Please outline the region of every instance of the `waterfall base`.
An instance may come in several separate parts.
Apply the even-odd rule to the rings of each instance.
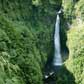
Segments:
[[[63,65],[58,66],[60,65],[56,66],[53,66],[53,70],[55,73],[59,72],[62,66]]]
[[[51,72],[48,73],[44,75],[44,79],[47,79],[52,76],[59,72],[62,67],[63,66],[52,66],[52,68]]]

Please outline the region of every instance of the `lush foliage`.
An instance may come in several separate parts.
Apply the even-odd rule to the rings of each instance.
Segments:
[[[84,31],[83,27],[84,29],[83,14],[82,13],[84,9],[84,4],[83,6],[84,1],[83,0],[79,0],[75,5],[74,8],[75,6],[75,12],[74,10],[76,18],[76,19],[73,20],[72,18],[73,22],[72,20],[72,26],[69,28],[71,28],[68,32],[68,44],[67,42],[69,49],[70,54],[69,52],[69,59],[65,62],[67,63],[65,63],[68,69],[72,74],[73,72],[73,76],[74,74],[76,84],[83,84],[84,82]]]
[[[43,84],[43,69],[46,62],[49,56],[52,56],[54,52],[53,44],[54,24],[55,24],[56,12],[57,11],[59,10],[62,5],[64,9],[64,14],[60,15],[61,19],[61,45],[62,50],[65,50],[66,52],[66,48],[67,34],[68,32],[68,44],[67,44],[69,48],[69,58],[66,62],[65,64],[67,68],[63,67],[59,73],[54,76],[54,78],[58,84],[84,84],[84,78],[83,80],[84,74],[84,46],[84,38],[83,40],[84,34],[83,26],[84,14],[84,1],[82,0],[35,0],[0,0],[0,83],[3,84]],[[72,24],[71,28],[67,33],[66,31],[67,29],[66,28],[68,27],[67,22],[73,23]],[[76,23],[80,20],[81,22],[82,20],[82,24],[78,25],[80,23]],[[74,25],[75,23],[75,27]]]
[[[84,22],[84,1],[82,0],[81,0],[75,5],[76,13],[75,12],[76,16],[80,16],[80,17]]]
[[[45,62],[46,64],[47,57],[53,53],[53,35],[54,25],[55,19],[52,19],[56,17],[55,14],[58,9],[61,5],[61,0],[59,2],[56,0],[35,0],[0,0],[0,68],[0,83],[3,84],[42,84],[43,82],[43,77],[42,73]]]
[[[69,43],[70,55],[69,60],[67,60],[66,64],[69,66],[67,66],[70,71],[74,74],[75,78],[76,84],[83,84],[84,82],[84,77],[83,79],[84,75],[84,45],[83,47],[84,43],[84,38],[83,40],[84,36],[84,31],[82,27],[81,29],[81,27],[77,29],[77,28],[78,27],[74,28],[69,31],[68,38],[69,41],[67,42]]]

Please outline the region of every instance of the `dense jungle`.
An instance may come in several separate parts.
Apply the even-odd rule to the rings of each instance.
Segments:
[[[0,0],[0,84],[84,84],[84,28],[84,0]],[[63,63],[63,64],[58,72],[53,74],[47,79],[45,79],[45,73],[49,71],[52,67],[51,68],[52,61],[54,54],[54,35],[57,12],[62,8],[63,9],[62,13],[60,15],[60,38],[61,52]]]

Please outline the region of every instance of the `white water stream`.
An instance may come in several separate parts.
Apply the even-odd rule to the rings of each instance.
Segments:
[[[61,49],[60,48],[60,19],[59,15],[61,12],[60,10],[57,15],[56,21],[55,28],[54,40],[54,44],[55,48],[54,55],[53,65],[56,66],[61,66],[62,64]]]
[[[57,14],[55,28],[54,41],[55,50],[54,53],[54,58],[53,63],[54,67],[58,66],[62,66],[62,59],[61,55],[60,42],[60,19],[59,14],[61,13],[61,9]],[[50,76],[54,74],[54,70],[53,72],[51,72],[47,75],[45,75],[46,80],[49,76]]]

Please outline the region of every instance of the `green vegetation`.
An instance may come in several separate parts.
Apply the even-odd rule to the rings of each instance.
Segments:
[[[84,1],[82,0],[81,0],[76,4],[75,9],[76,7],[76,16],[81,16],[81,18],[84,22]]]
[[[66,64],[67,68],[71,71],[69,72],[72,72],[75,78],[76,84],[83,84],[84,82],[84,56],[83,58],[84,54],[84,45],[83,47],[84,43],[84,38],[83,40],[84,36],[84,31],[82,27],[81,29],[81,27],[77,29],[77,27],[72,29],[71,29],[68,34],[68,44],[69,42],[70,55],[69,60],[67,60]]]
[[[84,84],[84,31],[83,27],[84,29],[84,24],[83,20],[84,16],[83,11],[84,13],[83,9],[84,11],[84,4],[83,6],[84,2],[83,0],[79,0],[74,6],[75,10],[74,9],[74,14],[76,18],[74,19],[72,19],[72,24],[70,28],[72,28],[67,32],[68,40],[67,44],[69,48],[69,58],[65,63],[66,66],[68,70],[72,73],[74,74],[72,75],[76,78],[75,79],[76,84]]]
[[[61,0],[57,3],[59,1],[54,1],[48,0],[50,1],[38,0],[4,0],[6,1],[0,0],[0,60],[0,67],[1,65],[0,72],[1,70],[0,75],[0,83],[5,84],[42,84],[43,82],[43,69],[47,59],[47,57],[53,53],[53,34],[55,19],[52,19],[56,17],[55,12],[56,14],[56,9],[58,9],[61,5]]]
[[[84,84],[84,56],[84,32],[83,27],[84,27],[83,23],[84,19],[84,1],[82,0],[35,0],[0,0],[0,84],[43,84],[43,75],[44,67],[49,56],[53,56],[54,50],[53,41],[54,27],[56,15],[56,13],[63,5],[64,10],[64,14],[62,14],[60,15],[61,19],[61,46],[62,50],[64,50],[66,46],[66,42],[67,40],[67,45],[69,48],[69,59],[66,59],[66,61],[63,65],[67,67],[62,67],[60,73],[56,74],[57,75],[53,78],[55,79],[57,84]],[[68,27],[67,22],[69,22],[71,26],[69,27],[71,28],[67,33],[67,29]],[[81,23],[77,23],[80,18]],[[68,40],[67,38],[68,36]]]

